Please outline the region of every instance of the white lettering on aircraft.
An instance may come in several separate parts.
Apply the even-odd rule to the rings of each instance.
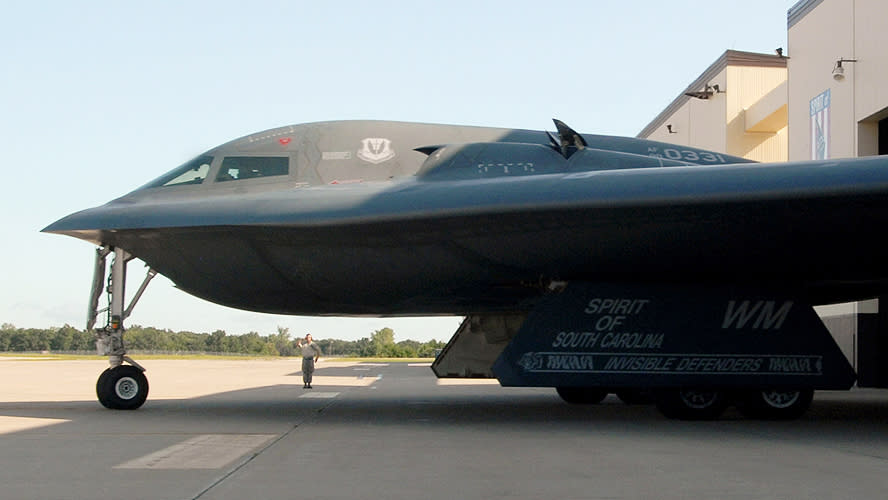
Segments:
[[[616,333],[607,333],[602,339],[600,346],[603,348],[615,348],[658,349],[662,346],[664,338],[664,334]]]
[[[635,315],[640,313],[644,306],[651,301],[648,299],[633,299],[611,298],[592,298],[583,312],[587,314]]]
[[[680,360],[676,368],[676,372],[691,373],[722,373],[726,372],[735,373],[756,372],[760,369],[763,362],[762,358],[724,357],[688,357]]]
[[[726,163],[725,158],[720,154],[703,151],[682,150],[671,148],[665,148],[660,150],[656,147],[648,147],[648,156],[659,158],[665,158],[675,160],[692,162],[719,163]]]
[[[351,152],[347,151],[337,152],[336,150],[331,152],[322,152],[322,160],[351,160],[352,156]]]
[[[550,373],[655,373],[667,375],[696,374],[723,375],[738,375],[751,374],[766,375],[817,376],[823,373],[822,358],[818,356],[800,355],[781,356],[769,355],[741,355],[644,354],[583,352],[571,353],[548,352],[526,352],[517,363],[525,372]]]
[[[512,162],[510,163],[481,163],[477,165],[478,171],[479,174],[493,172],[497,173],[501,172],[505,174],[521,174],[535,172],[535,167],[533,162]]]
[[[594,370],[594,357],[590,355],[564,354],[549,354],[546,366],[547,370],[568,371],[583,371]]]
[[[769,359],[769,371],[777,373],[822,373],[822,360],[818,357],[788,356],[790,357],[773,357]]]
[[[780,330],[793,305],[793,301],[786,301],[775,311],[776,301],[754,301],[747,300],[741,301],[729,300],[721,328],[726,329],[734,328],[739,330],[748,326],[753,329]]]
[[[676,360],[674,357],[636,356],[613,356],[607,362],[603,370],[606,371],[642,371],[646,372],[655,371],[668,371],[673,370]]]
[[[611,332],[603,334],[599,332],[569,332],[563,331],[558,333],[551,344],[552,348],[567,348],[571,349],[582,348],[592,348],[596,347],[605,348],[650,349],[658,349],[662,346],[665,336],[658,333],[615,333]]]
[[[594,347],[599,339],[601,333],[595,332],[567,332],[561,331],[556,337],[552,344],[553,348],[563,347],[576,348],[581,347],[583,348]]]
[[[603,337],[602,347],[614,347],[625,344],[629,347],[654,348],[652,344],[662,344],[662,335],[658,335],[659,341],[655,342],[641,342],[637,340],[642,334],[638,333],[628,334],[624,333],[615,338],[613,332],[623,325],[632,316],[639,315],[651,299],[603,298],[592,298],[584,309],[584,313],[588,315],[598,315],[594,323],[594,329],[598,332],[611,332]],[[657,335],[647,334],[646,338],[657,338]],[[612,341],[608,346],[608,338]],[[642,346],[639,343],[650,344]]]

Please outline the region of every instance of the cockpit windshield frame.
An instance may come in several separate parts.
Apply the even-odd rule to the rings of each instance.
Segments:
[[[214,157],[210,155],[200,155],[177,168],[150,182],[139,189],[192,185],[202,184],[210,172]]]

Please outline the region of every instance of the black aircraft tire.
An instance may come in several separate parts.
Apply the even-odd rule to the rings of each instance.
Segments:
[[[98,398],[101,404],[107,408],[112,409],[133,410],[141,407],[147,398],[149,388],[147,379],[142,371],[134,366],[126,365],[121,365],[117,367],[106,369],[99,377],[96,388]]]
[[[616,396],[624,403],[628,405],[645,405],[653,403],[654,401],[650,391],[643,389],[624,389],[616,391]]]
[[[110,367],[101,373],[96,384],[96,392],[99,402],[105,407],[109,409],[117,409],[113,404],[115,402],[104,396],[107,392],[106,385],[111,372]]]
[[[808,389],[801,390],[761,390],[745,391],[738,394],[736,406],[738,410],[744,417],[767,420],[791,420],[799,418],[807,411],[813,399],[814,390]]]
[[[556,390],[559,396],[566,402],[572,404],[596,404],[601,402],[608,394],[609,390],[593,387],[557,387]]]
[[[674,419],[689,420],[714,420],[719,418],[729,405],[730,401],[724,391],[709,389],[662,389],[655,392],[655,402],[657,407],[664,416]]]

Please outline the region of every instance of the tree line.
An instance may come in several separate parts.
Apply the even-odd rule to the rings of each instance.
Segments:
[[[136,326],[127,327],[124,338],[128,351],[148,351],[276,356],[295,356],[302,355],[295,343],[299,340],[291,338],[288,328],[278,327],[276,333],[264,336],[255,331],[239,335],[229,335],[223,330],[217,330],[211,333],[200,333]],[[67,325],[57,328],[16,328],[13,324],[5,323],[0,326],[0,352],[95,352],[95,333]],[[325,356],[366,357],[434,357],[437,350],[443,348],[446,343],[433,340],[422,343],[414,340],[394,341],[394,331],[389,327],[372,332],[370,336],[353,341],[334,339],[315,339]]]

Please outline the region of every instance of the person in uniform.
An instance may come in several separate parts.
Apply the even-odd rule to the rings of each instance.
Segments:
[[[315,368],[315,363],[318,359],[321,353],[321,351],[317,344],[313,342],[311,334],[307,334],[304,339],[302,339],[297,343],[297,347],[301,349],[302,355],[302,370],[304,385],[303,389],[311,389],[312,376]]]

